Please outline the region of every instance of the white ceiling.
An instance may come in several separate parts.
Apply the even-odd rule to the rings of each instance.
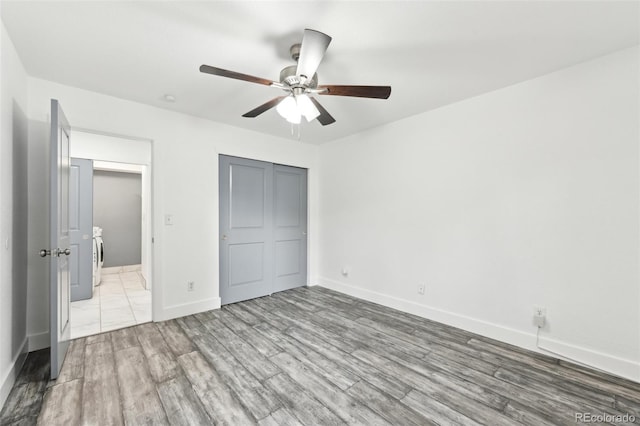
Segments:
[[[244,113],[282,93],[275,88],[199,73],[199,65],[206,64],[270,79],[278,80],[280,69],[293,63],[288,54],[289,46],[301,40],[303,28],[317,29],[334,38],[318,71],[320,84],[391,85],[392,93],[388,100],[319,96],[319,100],[338,122],[324,127],[316,122],[302,124],[301,140],[322,143],[522,81],[639,43],[639,2],[508,1],[414,1],[266,2],[226,1],[36,2],[1,0],[2,18],[29,75],[277,136],[290,137],[290,126],[273,109],[254,119],[240,117]],[[168,103],[162,99],[165,94],[175,95],[176,103]]]

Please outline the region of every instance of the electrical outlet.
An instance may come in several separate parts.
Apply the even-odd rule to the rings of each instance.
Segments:
[[[420,283],[418,286],[418,294],[423,295],[425,294],[425,285],[424,283]]]
[[[544,307],[538,306],[534,306],[533,313],[533,321],[534,325],[540,328],[544,326],[546,321],[546,308]]]
[[[190,281],[187,284],[187,291],[192,292],[190,291],[194,291],[195,283],[196,282]]]

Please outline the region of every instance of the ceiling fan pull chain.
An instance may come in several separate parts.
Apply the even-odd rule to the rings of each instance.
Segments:
[[[291,136],[296,138],[299,142],[300,141],[301,133],[300,129],[301,125],[299,124],[290,123],[291,129]]]

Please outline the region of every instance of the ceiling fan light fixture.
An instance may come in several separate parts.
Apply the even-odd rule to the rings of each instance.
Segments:
[[[289,122],[293,124],[299,124],[301,120],[301,114],[297,104],[296,100],[293,95],[289,95],[280,102],[276,108],[277,112],[284,118]]]
[[[290,50],[291,57],[296,61],[296,65],[287,66],[281,70],[279,82],[203,64],[199,67],[200,72],[268,86],[283,90],[285,94],[272,99],[242,115],[243,117],[254,118],[275,107],[278,113],[289,122],[293,124],[300,124],[302,115],[309,122],[316,120],[323,126],[330,125],[336,121],[322,105],[310,94],[367,98],[387,99],[391,92],[391,86],[323,85],[318,87],[317,69],[324,56],[331,41],[331,37],[321,32],[305,28],[302,43],[293,45]]]
[[[301,114],[304,115],[307,121],[310,122],[317,118],[320,114],[320,112],[312,102],[309,97],[305,93],[300,95],[296,96],[297,106]]]

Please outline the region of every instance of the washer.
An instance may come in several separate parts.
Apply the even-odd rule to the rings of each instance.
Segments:
[[[103,266],[104,260],[104,245],[102,235],[102,228],[95,226],[93,228],[93,233],[95,242],[96,254],[96,271],[94,276],[95,280],[95,285],[98,286],[101,282],[101,271]]]
[[[98,260],[98,248],[96,239],[95,235],[95,231],[93,232],[92,247],[93,251],[92,262],[92,284],[94,288],[96,285],[96,278],[97,270],[99,265]]]

